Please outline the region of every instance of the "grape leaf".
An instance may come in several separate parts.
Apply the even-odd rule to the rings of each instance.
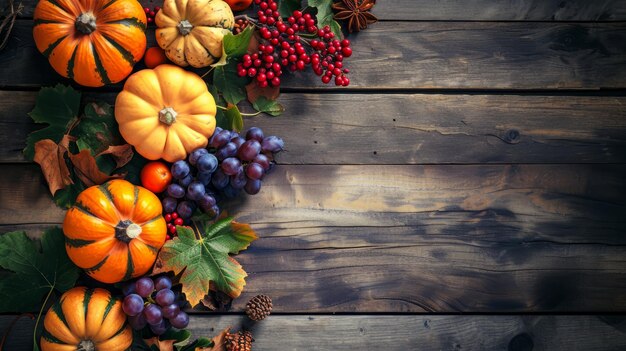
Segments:
[[[57,143],[59,143],[63,137],[77,120],[79,111],[81,93],[70,87],[59,84],[54,87],[43,87],[37,95],[35,107],[29,114],[34,122],[48,125],[47,126],[29,134],[24,151],[25,157],[32,162],[35,150],[34,146],[37,141],[46,139],[50,139]]]
[[[236,61],[232,61],[225,65],[214,68],[213,83],[223,96],[226,101],[231,104],[236,104],[245,98],[246,95],[243,87],[247,84],[247,77],[241,77],[237,74]]]
[[[232,130],[239,132],[243,129],[243,120],[242,115],[237,106],[238,105],[233,105],[229,104],[227,108],[224,112],[224,117],[226,120],[227,129]]]
[[[229,31],[227,31],[223,38],[222,55],[219,61],[210,66],[215,68],[226,65],[230,60],[232,58],[238,58],[244,55],[247,51],[249,43],[254,31],[252,26],[248,26],[240,33],[236,35]]]
[[[279,103],[275,100],[270,100],[263,96],[260,96],[254,101],[253,106],[257,111],[264,112],[272,116],[278,116],[284,112],[284,107]]]
[[[102,102],[93,102],[85,105],[84,114],[80,119],[80,121],[74,129],[72,134],[78,138],[76,142],[80,150],[86,149],[90,149],[94,156],[105,150],[110,146],[124,143],[122,138],[118,130],[118,126],[114,118],[112,105]]]
[[[317,27],[322,28],[327,25],[328,25],[337,38],[343,38],[343,33],[342,33],[340,24],[334,20],[333,16],[333,12],[332,8],[333,0],[309,0],[308,2],[309,6],[315,7],[317,10]]]
[[[66,253],[64,236],[61,228],[55,227],[45,231],[41,239],[41,251],[33,240],[29,239],[23,231],[10,232],[0,236],[0,267],[12,272],[4,276],[0,283],[0,312],[11,312],[20,313],[40,310],[45,296],[50,296],[52,292],[62,293],[73,287],[79,275],[80,270],[70,261]]]
[[[193,222],[194,228],[181,226],[177,227],[178,236],[166,243],[159,253],[153,274],[172,271],[176,274],[181,274],[180,281],[182,285],[182,290],[192,307],[198,305],[210,289],[224,292],[234,298],[238,297],[242,292],[247,274],[238,262],[228,254],[236,254],[248,247],[251,242],[257,239],[256,234],[249,225],[234,222],[232,218],[225,218],[211,225],[201,222]]]

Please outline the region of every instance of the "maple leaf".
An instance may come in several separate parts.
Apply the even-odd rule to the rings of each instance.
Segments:
[[[0,312],[32,312],[40,309],[44,303],[44,296],[50,297],[53,291],[62,293],[73,287],[79,275],[80,270],[70,261],[66,253],[64,236],[61,228],[55,227],[45,231],[41,239],[41,249],[22,231],[11,232],[0,235],[0,267],[12,272],[3,275],[0,281]]]
[[[76,142],[79,150],[90,149],[94,155],[101,153],[112,145],[124,144],[124,142],[118,130],[118,126],[115,120],[112,106],[103,102],[92,102],[85,105],[84,112],[78,124],[73,130],[73,134],[78,137]]]
[[[53,88],[51,87],[43,87],[37,95],[35,107],[28,115],[37,123],[47,124],[48,126],[29,134],[24,151],[25,157],[29,160],[33,161],[35,150],[35,143],[40,140],[49,139],[53,140],[55,143],[59,143],[63,137],[77,121],[78,117],[81,94],[77,91],[70,87],[59,84]]]
[[[249,225],[234,222],[232,218],[225,218],[205,228],[206,222],[195,220],[193,222],[194,228],[182,226],[177,227],[178,237],[167,242],[160,251],[153,274],[172,271],[177,275],[181,273],[180,282],[182,286],[182,290],[192,307],[197,306],[210,289],[222,291],[234,298],[238,297],[242,292],[247,274],[239,263],[228,254],[236,254],[245,249],[258,237]]]
[[[103,151],[99,153],[96,157],[97,158],[104,155],[110,155],[116,163],[116,168],[120,168],[128,164],[132,160],[134,153],[131,144],[125,144],[123,145],[112,145]]]
[[[34,162],[38,163],[47,182],[51,193],[53,195],[60,189],[62,189],[69,185],[74,183],[73,181],[64,156],[67,152],[68,142],[61,142],[59,145],[50,139],[47,139],[36,142],[35,147]],[[65,140],[69,137],[66,135]]]
[[[77,176],[86,187],[102,184],[112,179],[124,178],[123,174],[108,175],[99,170],[96,160],[89,150],[81,150],[78,154],[69,154],[70,159],[74,167],[74,170]]]

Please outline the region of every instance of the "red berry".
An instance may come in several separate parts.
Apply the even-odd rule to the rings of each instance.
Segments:
[[[251,77],[252,77],[256,76],[257,72],[257,70],[253,67],[251,67],[248,71],[248,76]]]
[[[272,25],[274,25],[276,21],[275,18],[271,17],[267,19],[266,23],[271,26]]]
[[[170,240],[173,238],[169,235],[170,234],[166,235],[166,240]]]
[[[149,14],[149,16],[154,17],[155,16],[155,12],[154,11],[150,11]]]
[[[262,73],[259,73],[256,78],[258,80],[256,81],[262,82],[267,80],[266,74]]]
[[[275,73],[272,71],[268,71],[266,74],[266,78],[269,80],[271,80],[275,77]]]
[[[253,63],[254,66],[256,67],[260,67],[262,63],[263,62],[259,59],[255,59]]]
[[[177,212],[172,212],[171,217],[174,219],[178,218],[179,216]]]
[[[155,13],[156,12],[160,11],[161,7],[159,6],[155,6],[154,9]]]
[[[283,22],[279,22],[276,26],[278,30],[280,33],[284,33],[287,28],[287,27]]]
[[[260,5],[260,7],[262,10],[266,10],[268,7],[268,3],[264,2],[263,1]]]
[[[305,66],[305,65],[304,61],[300,60],[299,59],[296,63],[297,69],[300,70],[304,70]]]
[[[147,15],[151,10],[149,9],[151,8],[146,7],[145,6],[144,11]]]
[[[264,88],[268,86],[268,82],[266,81],[262,81],[264,82],[259,82],[258,85],[262,88]]]
[[[279,44],[279,39],[277,38],[272,38],[270,41],[271,44],[275,46]]]
[[[176,233],[176,229],[175,227],[171,227],[170,229],[169,227],[169,232],[172,234]]]
[[[264,49],[265,54],[269,55],[273,53],[274,51],[274,46],[270,45],[266,45],[268,46],[265,46],[265,51]]]
[[[151,17],[147,17],[147,21],[148,23],[152,23],[153,22],[153,18]]]
[[[297,10],[293,12],[293,17],[297,19],[301,17],[302,17],[302,12],[298,10]]]
[[[268,63],[272,63],[274,60],[274,56],[269,55],[264,57],[264,61]]]
[[[271,81],[272,85],[275,86],[279,86],[280,84],[280,78],[276,77],[274,77]]]
[[[352,54],[352,49],[349,47],[345,47],[341,49],[343,50],[341,51],[344,57],[350,57]]]
[[[324,84],[328,84],[330,82],[331,78],[325,75],[321,77],[321,79]]]
[[[280,64],[278,63],[273,63],[272,68],[277,74],[281,69]]]
[[[341,76],[337,76],[335,79],[335,82],[336,86],[341,86],[343,84],[343,80]]]
[[[172,218],[171,215],[171,214],[168,213],[164,215],[164,218],[166,222],[170,222]]]
[[[345,39],[341,41],[341,45],[342,47],[346,47],[350,46],[350,41],[347,39]]]
[[[179,225],[177,226],[183,225],[184,222],[183,219],[179,217],[180,218],[177,218],[174,222],[175,225]]]
[[[271,10],[276,11],[278,10],[278,7],[276,3],[275,2],[271,2],[270,5],[269,4]]]
[[[343,79],[343,84],[342,84],[344,87],[349,85],[350,83],[350,81],[348,77],[344,76]]]

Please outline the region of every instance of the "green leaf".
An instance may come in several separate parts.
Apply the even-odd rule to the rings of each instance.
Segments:
[[[266,113],[272,116],[278,116],[284,112],[284,107],[279,103],[275,100],[270,100],[263,96],[261,96],[253,103],[253,107],[258,111]]]
[[[343,38],[343,34],[341,30],[341,27],[338,22],[333,19],[333,12],[332,8],[333,0],[308,0],[309,7],[310,6],[317,8],[317,15],[318,27],[322,28],[327,25],[331,28],[331,30],[337,38]]]
[[[54,194],[53,199],[57,206],[63,209],[68,209],[73,206],[76,201],[76,199],[81,192],[86,189],[82,182],[75,176],[72,177],[74,184],[69,185],[62,189],[60,189]]]
[[[79,151],[85,149],[90,149],[94,156],[106,149],[111,145],[115,145],[121,142],[122,138],[118,131],[118,126],[114,118],[112,105],[102,102],[94,102],[86,105],[84,111],[84,116],[71,134],[77,137],[77,144]]]
[[[211,65],[211,67],[218,67],[226,65],[232,58],[238,58],[244,55],[247,51],[249,43],[254,31],[252,26],[248,26],[240,33],[236,35],[229,31],[227,31],[223,38],[222,55],[219,61]]]
[[[219,92],[220,91],[226,101],[231,104],[236,104],[243,100],[246,96],[245,90],[244,88],[248,80],[247,77],[239,77],[236,70],[237,63],[234,61],[230,61],[227,65],[218,67],[215,68],[213,76],[213,83]]]
[[[42,306],[44,298],[54,292],[63,293],[74,286],[80,271],[69,259],[66,253],[64,235],[60,228],[56,227],[46,230],[41,239],[41,250],[33,240],[29,239],[23,231],[10,232],[0,236],[0,267],[13,272],[0,280],[0,312],[13,312],[18,313],[38,311]]]
[[[281,0],[279,4],[279,11],[281,15],[283,18],[287,18],[292,15],[293,12],[302,8],[301,4],[302,5],[300,0]]]
[[[45,139],[51,139],[57,143],[60,142],[64,134],[66,134],[71,125],[77,120],[78,116],[81,93],[70,87],[59,84],[54,87],[43,87],[37,95],[35,107],[29,114],[34,122],[49,125],[41,129],[33,132],[29,134],[24,151],[25,156],[28,160],[32,161],[34,157],[34,144],[38,141]]]
[[[227,129],[232,130],[239,132],[243,129],[243,119],[241,114],[237,106],[238,105],[229,105],[229,107],[224,111],[224,115],[226,120]]]
[[[248,247],[257,237],[249,225],[233,222],[232,218],[226,218],[211,225],[193,222],[194,228],[181,226],[177,227],[178,236],[166,243],[160,251],[154,274],[172,271],[176,274],[181,274],[180,279],[182,290],[192,307],[197,305],[208,292],[209,288],[221,291],[235,298],[240,295],[244,287],[247,274],[238,262],[228,254],[236,254]]]
[[[127,172],[125,179],[130,182],[134,184],[141,185],[140,174],[141,170],[145,165],[149,161],[143,157],[136,152],[134,152],[133,156],[130,162],[124,166],[119,169],[119,173]]]

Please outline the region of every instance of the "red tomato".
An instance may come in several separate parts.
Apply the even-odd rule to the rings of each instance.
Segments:
[[[224,0],[231,8],[234,11],[242,11],[246,9],[251,5],[252,1],[253,0]]]
[[[165,163],[158,161],[154,161],[146,164],[141,171],[140,176],[142,186],[154,193],[159,193],[163,192],[172,181],[172,176],[169,167]]]

